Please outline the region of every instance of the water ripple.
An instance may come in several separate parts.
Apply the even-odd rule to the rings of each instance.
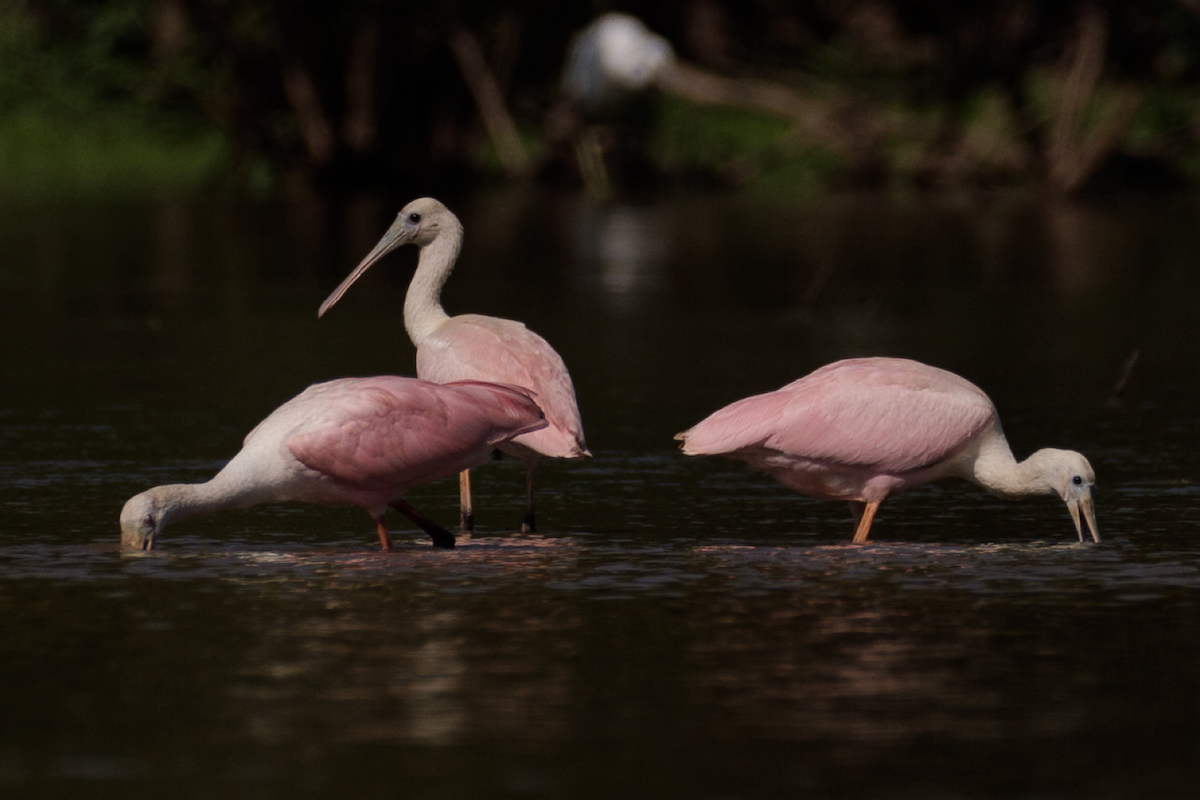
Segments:
[[[974,594],[1136,592],[1136,596],[1200,587],[1200,560],[1195,552],[1160,550],[1119,543],[1096,546],[1044,541],[998,544],[877,543],[868,545],[747,543],[734,540],[699,541],[692,537],[645,543],[586,535],[512,535],[463,537],[455,551],[443,551],[418,543],[401,544],[390,554],[361,549],[361,545],[267,547],[224,543],[198,537],[179,537],[168,548],[143,554],[121,554],[114,543],[71,546],[33,543],[0,547],[0,580],[35,579],[72,582],[113,581],[134,578],[175,581],[219,580],[241,582],[288,580],[357,584],[419,578],[439,592],[485,594],[497,587],[533,582],[545,589],[607,599],[641,596],[680,597],[703,581],[719,582],[726,591],[749,595],[785,590],[836,593],[869,584],[875,591],[896,592],[951,590]]]

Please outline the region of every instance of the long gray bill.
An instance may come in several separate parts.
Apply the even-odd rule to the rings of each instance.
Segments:
[[[348,289],[370,266],[389,252],[407,241],[406,232],[397,225],[393,225],[384,235],[371,251],[321,305],[318,311],[318,318],[322,317],[327,310],[338,301]]]

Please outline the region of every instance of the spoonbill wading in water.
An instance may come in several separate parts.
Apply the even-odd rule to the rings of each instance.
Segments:
[[[543,414],[525,389],[480,382],[461,382],[439,385],[411,378],[382,376],[342,379],[313,385],[271,413],[246,436],[242,450],[212,479],[206,483],[163,485],[136,495],[125,504],[121,515],[122,549],[149,550],[162,530],[170,524],[223,509],[292,501],[360,505],[374,518],[383,551],[393,547],[384,519],[388,506],[395,508],[428,533],[437,547],[454,548],[456,539],[401,498],[406,489],[439,480],[486,461],[497,444],[546,426]]]
[[[404,323],[410,338],[417,348],[416,363],[418,378],[439,383],[460,380],[496,381],[530,389],[545,414],[548,426],[500,445],[498,449],[523,461],[526,474],[526,509],[522,531],[536,531],[533,494],[533,472],[540,457],[579,458],[591,455],[586,446],[573,384],[563,360],[547,341],[519,322],[482,315],[467,314],[450,317],[441,306],[440,293],[455,264],[462,245],[463,229],[457,217],[436,199],[422,197],[407,204],[380,241],[321,306],[317,316],[322,316],[371,265],[393,250],[411,242],[420,249],[418,265],[407,292],[404,307]],[[460,474],[461,526],[464,531],[473,529],[469,471]]]
[[[721,455],[744,461],[795,491],[821,499],[848,500],[858,525],[853,542],[865,543],[879,505],[892,494],[945,477],[964,478],[997,495],[1012,498],[1036,495],[1058,495],[1065,501],[1079,537],[1083,542],[1082,515],[1094,541],[1100,542],[1093,504],[1094,471],[1084,456],[1069,450],[1043,449],[1018,463],[1006,440],[994,405],[981,389],[953,373],[910,360],[890,358],[866,358],[837,361],[775,391],[738,400],[675,437],[686,455]]]

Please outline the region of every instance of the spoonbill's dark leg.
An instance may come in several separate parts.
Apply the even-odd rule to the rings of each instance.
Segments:
[[[536,532],[536,528],[533,493],[533,476],[537,463],[537,459],[533,458],[525,461],[526,479],[526,505],[522,532]]]
[[[382,551],[393,551],[393,546],[389,532],[384,517],[381,516],[375,519],[377,530],[381,545]]]
[[[471,494],[470,474],[470,470],[463,470],[460,474],[460,530],[463,532],[469,532],[473,531],[474,525],[474,517]]]
[[[455,537],[443,528],[419,512],[411,504],[401,499],[393,501],[390,505],[405,516],[429,535],[433,541],[434,546],[447,549],[455,547]]]
[[[861,511],[861,517],[858,522],[858,526],[852,542],[858,544],[867,542],[870,528],[877,511],[882,501],[873,501],[865,504]],[[855,503],[852,503],[852,509],[857,510]]]

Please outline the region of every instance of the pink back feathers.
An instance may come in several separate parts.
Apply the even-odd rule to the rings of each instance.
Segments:
[[[733,454],[740,451],[767,450],[814,461],[842,465],[868,467],[877,472],[900,475],[949,459],[990,427],[996,420],[994,405],[980,389],[955,374],[905,359],[872,358],[847,360],[828,365],[776,391],[743,399],[719,410],[680,436],[685,454]]]
[[[573,457],[588,455],[572,380],[562,359],[546,340],[519,322],[472,314],[454,316],[421,343],[417,353],[417,373],[422,379],[438,382],[461,380],[495,381],[525,388],[533,392],[549,423],[546,429],[521,437],[520,442],[546,456]]]
[[[315,385],[281,408],[313,406],[313,411],[286,441],[287,448],[296,459],[309,468],[353,487],[370,491],[407,488],[448,477],[486,460],[493,446],[525,432],[546,427],[542,412],[527,391],[515,387],[476,382],[463,382],[440,386],[416,379],[384,376],[372,378],[347,379]]]

